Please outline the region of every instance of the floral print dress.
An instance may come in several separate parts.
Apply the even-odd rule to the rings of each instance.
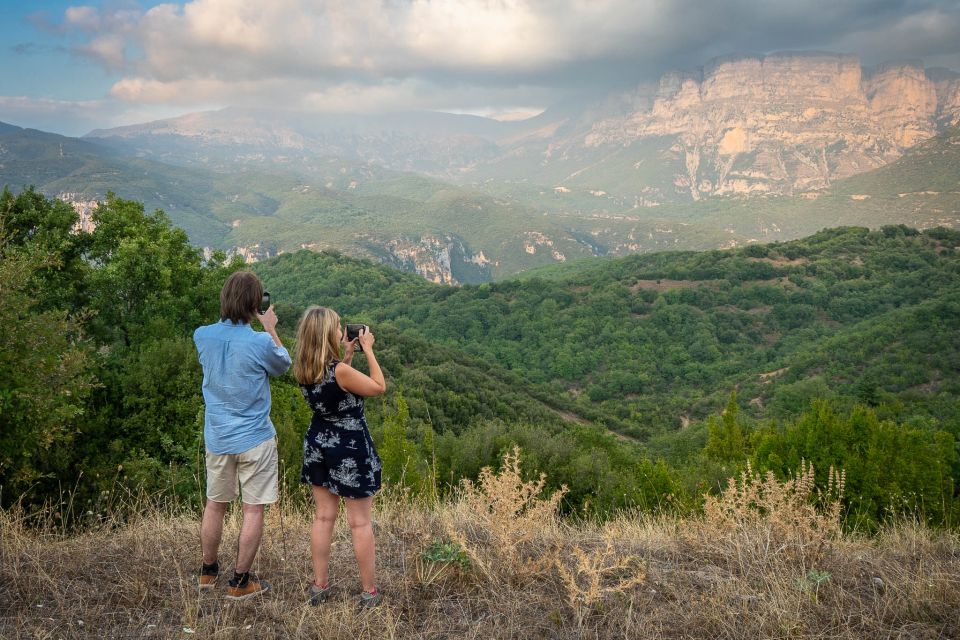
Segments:
[[[338,362],[334,360],[328,367],[323,378],[319,383],[301,386],[301,392],[313,411],[313,417],[304,440],[304,458],[301,476],[301,482],[325,487],[334,494],[348,498],[360,498],[372,496],[380,489],[382,464],[368,430],[364,414],[363,398],[340,388],[336,380],[335,368]]]

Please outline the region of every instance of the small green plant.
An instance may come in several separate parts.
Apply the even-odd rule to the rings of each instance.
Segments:
[[[425,586],[431,585],[449,573],[455,568],[466,569],[470,564],[469,558],[460,545],[448,539],[435,539],[433,543],[423,551],[417,559],[415,567],[418,581]]]
[[[824,571],[820,571],[814,568],[808,571],[805,576],[797,579],[797,586],[800,591],[806,592],[810,592],[813,599],[816,600],[820,586],[830,582],[832,575],[828,572]]]
[[[467,568],[470,563],[468,556],[459,544],[454,541],[447,539],[436,539],[428,548],[423,551],[422,558],[427,561],[437,563],[441,563],[458,566],[462,568]]]

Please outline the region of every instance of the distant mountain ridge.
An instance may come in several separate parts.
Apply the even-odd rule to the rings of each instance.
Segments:
[[[951,72],[933,69],[929,76],[920,63],[891,63],[864,71],[857,56],[815,52],[717,57],[698,70],[666,73],[655,83],[602,97],[582,107],[552,109],[535,118],[519,122],[500,122],[475,116],[415,112],[378,115],[326,115],[234,109],[200,113],[145,124],[91,132],[88,136],[172,162],[285,159],[298,155],[351,157],[400,170],[415,171],[464,182],[525,179],[546,186],[585,187],[617,194],[642,207],[730,194],[793,194],[827,187],[834,181],[888,164],[909,148],[960,122],[960,78]]]

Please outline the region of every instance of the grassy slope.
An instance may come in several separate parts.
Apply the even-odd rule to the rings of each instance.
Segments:
[[[64,535],[54,523],[27,526],[18,512],[0,511],[0,575],[0,634],[5,638],[181,637],[282,638],[412,638],[465,637],[504,638],[712,638],[805,637],[809,638],[958,637],[960,542],[956,535],[906,523],[889,527],[873,539],[837,534],[830,517],[811,518],[800,504],[776,497],[770,517],[757,517],[728,500],[735,517],[620,516],[602,524],[554,521],[549,508],[522,516],[483,517],[485,506],[526,502],[509,483],[491,482],[489,490],[468,501],[422,506],[405,502],[388,492],[375,502],[378,584],[386,598],[378,609],[358,611],[359,583],[346,523],[341,519],[334,533],[331,560],[334,594],[322,607],[307,606],[306,588],[311,578],[309,536],[312,509],[303,506],[304,496],[285,496],[278,508],[268,508],[265,533],[254,570],[273,585],[268,593],[238,604],[224,601],[226,573],[232,569],[240,518],[229,517],[220,554],[222,577],[213,592],[197,594],[199,514],[134,504],[119,518],[117,497],[95,506],[86,531]]]

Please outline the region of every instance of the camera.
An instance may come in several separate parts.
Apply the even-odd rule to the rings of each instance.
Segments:
[[[358,338],[362,328],[369,332],[369,327],[364,324],[354,324],[348,323],[346,326],[346,338],[348,342]],[[357,342],[355,351],[359,352],[363,351],[361,344]]]
[[[264,291],[260,304],[258,311],[261,315],[265,313],[269,309],[271,302],[271,297],[269,292]]]

